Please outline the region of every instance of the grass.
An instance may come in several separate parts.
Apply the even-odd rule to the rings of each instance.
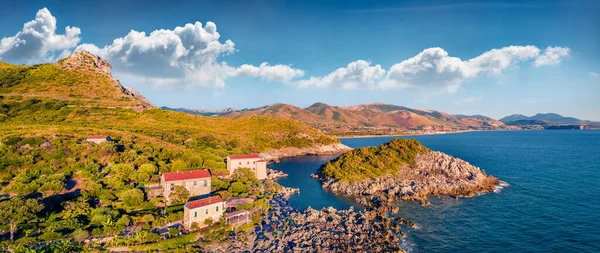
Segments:
[[[174,238],[164,240],[160,240],[160,241],[156,243],[133,246],[130,246],[129,249],[136,251],[149,251],[160,250],[160,251],[176,249],[181,248],[193,242],[197,236],[199,232],[196,232]]]

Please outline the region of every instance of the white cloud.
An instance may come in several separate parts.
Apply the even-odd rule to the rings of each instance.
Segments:
[[[498,49],[492,49],[476,57],[465,60],[450,56],[446,50],[438,47],[425,49],[415,56],[393,65],[384,77],[385,70],[378,65],[372,67],[369,62],[361,61],[350,63],[347,68],[341,68],[323,77],[312,77],[308,80],[302,80],[295,83],[301,86],[309,86],[324,87],[337,86],[345,88],[368,87],[373,87],[385,89],[398,88],[421,88],[440,89],[450,92],[454,92],[466,81],[474,79],[482,75],[496,76],[500,75],[508,68],[522,62],[533,60],[536,67],[546,65],[558,64],[562,58],[569,56],[570,48],[554,47],[549,47],[540,55],[540,49],[534,46],[510,46]],[[358,65],[357,69],[370,70],[353,74],[349,69],[352,64]]]
[[[588,74],[592,77],[600,77],[600,74],[596,72],[589,72]]]
[[[5,37],[0,40],[0,60],[18,64],[31,64],[55,61],[56,59],[67,56],[70,52],[70,49],[74,47],[79,43],[81,31],[78,27],[65,26],[65,34],[56,34],[56,18],[52,15],[48,9],[44,8],[38,11],[34,20],[25,23],[22,30],[12,37]]]
[[[379,83],[382,88],[398,88],[415,87],[444,89],[450,92],[456,91],[464,81],[474,79],[482,74],[495,75],[500,75],[507,68],[519,62],[535,58],[539,55],[539,48],[532,46],[510,46],[502,48],[490,50],[474,58],[464,61],[459,58],[449,56],[447,52],[441,48],[430,48],[423,51],[417,55],[392,66],[384,80]]]
[[[557,47],[548,47],[545,49],[543,54],[538,56],[533,64],[533,65],[537,67],[547,65],[554,65],[560,63],[561,59],[570,55],[570,50],[569,48]]]
[[[257,67],[249,64],[245,64],[236,69],[235,68],[234,76],[244,76],[259,77],[265,80],[271,81],[288,82],[296,77],[300,77],[304,75],[304,71],[302,70],[292,68],[288,65],[283,65],[279,64],[271,66],[266,61]]]
[[[459,100],[457,100],[453,101],[453,104],[461,105],[466,104],[472,103],[477,101],[481,101],[483,99],[482,96],[477,96],[479,97],[469,97]]]
[[[125,37],[115,39],[111,45],[100,48],[90,44],[85,44],[78,47],[96,54],[104,58],[112,64],[117,75],[126,75],[133,80],[135,75],[141,76],[147,83],[164,86],[180,84],[213,87],[224,87],[226,79],[237,76],[259,77],[264,80],[271,81],[287,82],[296,77],[303,76],[304,71],[292,68],[288,65],[270,65],[266,63],[256,66],[245,64],[238,68],[230,66],[225,62],[219,61],[220,57],[236,53],[235,45],[231,40],[227,40],[223,43],[219,41],[220,37],[215,23],[208,21],[204,27],[200,21],[171,30],[162,29],[154,31],[148,35],[144,32],[131,31]]]
[[[303,87],[341,87],[347,89],[351,89],[365,87],[373,87],[376,81],[380,79],[385,74],[385,70],[379,65],[371,66],[370,62],[363,60],[359,60],[350,63],[346,66],[338,69],[324,77],[311,77],[307,80],[303,80],[296,82],[297,85]]]

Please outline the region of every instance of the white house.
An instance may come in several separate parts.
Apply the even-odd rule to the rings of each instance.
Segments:
[[[245,154],[243,155],[231,155],[227,157],[227,169],[230,176],[239,168],[249,168],[255,175],[257,179],[262,180],[267,178],[267,172],[266,168],[267,162],[257,154]]]

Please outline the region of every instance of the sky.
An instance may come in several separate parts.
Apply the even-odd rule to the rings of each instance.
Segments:
[[[340,106],[379,102],[467,115],[486,115],[497,119],[515,113],[528,115],[551,112],[600,122],[600,14],[600,1],[335,1],[155,1],[20,1],[6,0],[0,10],[0,61],[16,64],[31,64],[53,62],[79,49],[87,50],[102,57],[113,66],[113,74],[123,85],[135,88],[156,105],[199,109],[250,108],[276,103],[284,103],[305,107],[317,102]]]

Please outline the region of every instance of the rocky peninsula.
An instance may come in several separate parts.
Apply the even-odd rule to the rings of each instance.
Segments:
[[[358,149],[345,154],[323,166],[319,172],[313,176],[321,180],[323,188],[337,194],[355,198],[359,204],[372,208],[382,208],[394,210],[396,208],[395,202],[399,200],[413,200],[425,205],[429,204],[428,198],[432,195],[449,195],[455,197],[471,197],[479,193],[492,192],[500,182],[497,178],[488,175],[481,169],[465,161],[440,152],[429,150],[415,140],[395,139],[380,146]]]

